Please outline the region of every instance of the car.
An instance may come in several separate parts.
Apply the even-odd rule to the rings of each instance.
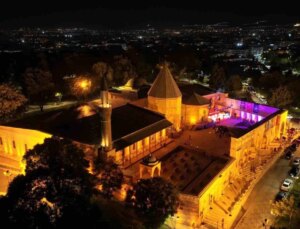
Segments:
[[[296,145],[293,144],[291,145],[286,148],[285,148],[284,152],[290,152],[288,151],[295,152],[297,148],[296,149]]]
[[[286,191],[287,192],[292,188],[293,184],[293,180],[292,180],[288,178],[286,178],[283,182],[280,189],[283,191]]]
[[[298,167],[300,164],[300,157],[295,157],[292,162],[292,165]]]
[[[295,147],[299,147],[300,143],[300,139],[298,140],[299,139],[294,139],[292,142],[292,144],[295,144],[297,146]]]
[[[287,198],[289,194],[288,192],[279,191],[275,197],[275,201],[280,201]]]
[[[285,158],[289,160],[294,156],[294,152],[290,151],[286,151],[285,154]]]
[[[289,147],[292,151],[296,151],[297,149],[297,144],[293,143],[295,144],[291,144]]]
[[[291,167],[293,168],[289,171],[289,175],[293,178],[298,179],[299,178],[299,174],[300,170],[298,167]]]

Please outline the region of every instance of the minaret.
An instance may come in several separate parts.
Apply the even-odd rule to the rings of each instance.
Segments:
[[[109,92],[108,93],[108,88],[106,78],[107,77],[103,76],[102,79],[100,90],[100,100],[99,111],[101,122],[101,140],[100,147],[106,151],[108,151],[112,149],[112,140],[111,123],[111,119],[112,109]]]

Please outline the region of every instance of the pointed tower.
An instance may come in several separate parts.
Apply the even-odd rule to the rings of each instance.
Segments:
[[[177,131],[180,130],[181,122],[181,109],[182,95],[168,67],[165,62],[162,67],[153,84],[148,93],[148,104],[149,108],[153,110],[164,114],[168,120],[172,122],[174,127]]]
[[[100,91],[100,100],[99,111],[101,122],[101,141],[100,146],[106,151],[108,151],[112,149],[112,142],[111,121],[112,108],[107,83],[105,75],[102,79]]]

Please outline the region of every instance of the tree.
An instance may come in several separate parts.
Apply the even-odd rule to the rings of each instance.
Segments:
[[[263,88],[267,90],[271,90],[276,88],[280,86],[283,82],[284,76],[279,71],[275,70],[276,71],[271,71],[266,73],[262,76],[260,77],[259,82],[259,87]]]
[[[227,86],[227,90],[230,91],[240,91],[242,88],[242,84],[241,79],[239,75],[231,75],[228,80],[226,84]]]
[[[269,103],[270,105],[278,107],[283,108],[292,103],[292,97],[290,92],[286,86],[281,86],[274,90],[270,99],[269,98]]]
[[[45,71],[38,68],[33,69],[28,67],[23,75],[25,83],[27,95],[29,96],[31,102],[35,103],[39,105],[41,111],[43,111],[44,106],[49,100],[53,95],[54,89],[54,84],[52,80],[52,75],[49,71]]]
[[[136,78],[137,76],[135,69],[131,62],[127,57],[121,56],[115,56],[114,59],[114,63],[113,67],[114,71],[114,76],[113,74],[114,82],[118,85],[124,85],[128,80],[132,78]]]
[[[289,196],[291,197],[282,200],[271,203],[271,214],[275,216],[280,219],[281,218],[290,220],[289,221],[289,223],[291,223],[292,217],[295,210],[294,211],[295,204],[295,200],[293,196]]]
[[[105,198],[110,199],[112,198],[113,194],[116,190],[120,189],[122,185],[124,179],[123,174],[121,170],[118,165],[114,162],[112,158],[105,158],[101,153],[94,161],[94,171],[96,175],[99,179],[99,183],[101,192]]]
[[[24,96],[18,89],[13,86],[6,84],[0,84],[0,121],[4,121],[18,114],[23,111],[24,111],[27,100]]]
[[[226,74],[224,68],[218,64],[215,64],[213,67],[211,75],[209,79],[209,84],[211,88],[217,89],[224,88],[226,79]]]
[[[26,175],[20,175],[13,180],[8,189],[6,199],[0,203],[6,205],[9,225],[13,228],[66,228],[71,226],[84,227],[91,227],[100,226],[98,219],[101,219],[101,213],[96,206],[91,203],[91,198],[94,192],[94,178],[88,171],[89,163],[85,158],[84,152],[70,141],[61,139],[56,137],[45,139],[43,144],[36,145],[33,149],[28,151],[24,158],[26,162]],[[1,205],[0,209],[4,209]]]
[[[134,207],[136,211],[140,216],[144,218],[145,224],[152,228],[158,228],[165,220],[169,215],[173,215],[176,213],[179,201],[178,198],[178,194],[174,186],[169,182],[160,177],[156,177],[149,179],[142,179],[137,182],[133,187],[133,189],[128,191],[126,198],[126,202],[130,205]]]
[[[105,76],[109,83],[110,81],[110,84],[113,80],[113,70],[111,66],[104,62],[98,62],[94,64],[93,63],[92,70],[93,72],[96,76],[94,82],[95,85],[99,85],[97,86],[100,87],[100,83],[102,78]]]
[[[90,95],[93,90],[93,86],[92,81],[89,76],[78,76],[80,77],[73,78],[69,80],[69,87],[70,91],[73,96],[77,97],[78,100],[85,99],[86,99],[88,95]]]
[[[289,91],[290,91],[292,95],[293,103],[296,106],[300,106],[300,99],[299,101],[300,95],[300,89],[299,91],[300,85],[300,80],[299,76],[298,78],[295,77],[294,79],[289,82],[287,86]]]

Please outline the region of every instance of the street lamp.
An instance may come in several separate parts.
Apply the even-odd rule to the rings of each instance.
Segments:
[[[86,78],[80,78],[75,81],[75,86],[74,84],[75,88],[74,87],[75,91],[75,95],[76,94],[80,96],[84,97],[85,100],[86,98],[86,97],[90,90],[91,86],[91,80],[90,80]]]
[[[57,92],[56,91],[55,96],[57,100],[57,103],[60,103],[62,99],[62,95],[63,96],[61,92]]]
[[[89,85],[89,84],[88,80],[82,80],[80,83],[80,87],[84,90],[88,89]]]

